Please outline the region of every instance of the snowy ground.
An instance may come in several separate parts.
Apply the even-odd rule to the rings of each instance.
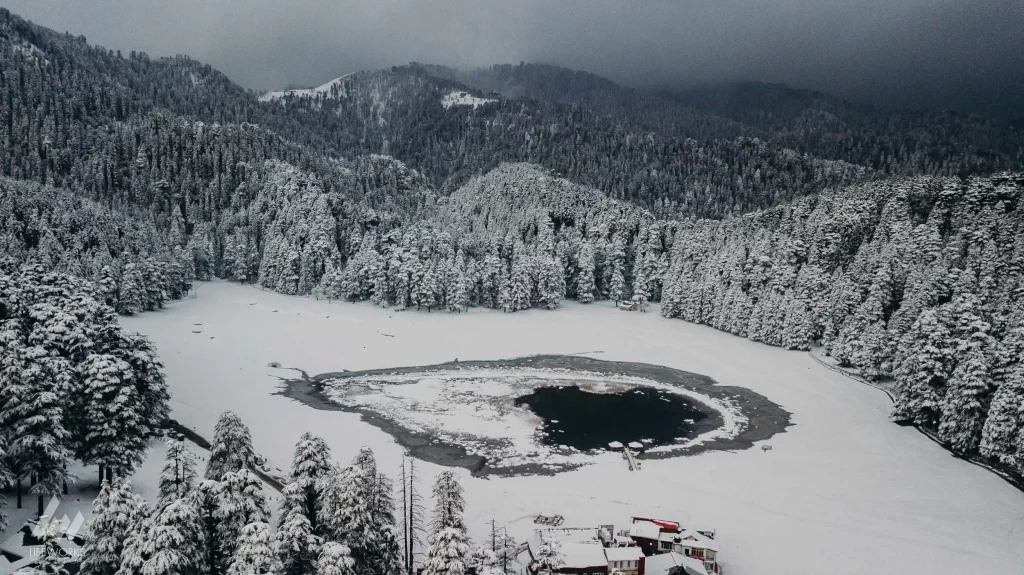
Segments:
[[[269,102],[277,100],[283,100],[286,96],[305,97],[314,97],[322,94],[329,95],[333,87],[352,74],[346,74],[317,87],[305,89],[296,89],[266,92],[259,97],[259,101],[265,102]]]
[[[498,100],[477,97],[463,91],[452,91],[444,96],[441,101],[442,105],[446,110],[454,106],[471,106],[475,109],[476,107],[497,101]]]
[[[1024,558],[1024,495],[993,474],[954,458],[915,430],[888,422],[889,401],[883,392],[829,371],[804,354],[769,347],[707,328],[656,315],[618,312],[607,302],[584,306],[568,302],[560,311],[534,310],[510,314],[481,309],[462,314],[395,312],[361,304],[317,302],[224,283],[199,285],[198,297],[171,305],[165,310],[122,320],[124,325],[153,337],[166,366],[175,418],[209,436],[219,412],[231,408],[251,425],[255,447],[276,466],[286,467],[300,433],[309,430],[326,438],[338,460],[348,461],[362,444],[373,447],[382,470],[396,471],[403,452],[390,436],[351,413],[320,411],[277,395],[279,371],[265,366],[274,361],[315,373],[435,364],[454,359],[497,359],[544,353],[589,355],[596,358],[650,363],[708,375],[723,385],[747,386],[792,412],[793,427],[771,439],[772,451],[710,452],[691,457],[647,461],[640,472],[630,472],[616,454],[577,470],[552,476],[481,479],[458,468],[465,484],[471,534],[483,538],[485,522],[494,517],[520,539],[532,532],[534,514],[563,515],[567,526],[624,525],[632,514],[679,520],[689,527],[718,529],[723,567],[729,575],[895,573],[903,575],[946,573],[1020,573]],[[428,479],[442,468],[424,462],[422,492],[429,492]]]

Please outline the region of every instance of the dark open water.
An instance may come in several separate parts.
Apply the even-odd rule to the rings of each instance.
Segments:
[[[586,392],[575,386],[561,387],[540,387],[514,401],[516,405],[526,405],[544,421],[543,431],[547,433],[542,442],[551,445],[567,445],[583,451],[607,448],[609,442],[618,441],[624,444],[633,441],[653,440],[643,444],[648,447],[677,443],[677,438],[694,438],[708,428],[700,423],[708,417],[707,413],[698,408],[696,402],[678,394],[647,388],[640,388],[617,394],[602,394]]]

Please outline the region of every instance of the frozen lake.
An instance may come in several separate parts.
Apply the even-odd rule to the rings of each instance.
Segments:
[[[476,475],[550,474],[597,463],[611,442],[648,444],[643,458],[679,457],[709,450],[744,450],[790,426],[790,414],[760,394],[741,387],[723,386],[703,375],[643,363],[609,361],[587,357],[548,354],[492,361],[454,361],[432,366],[411,366],[380,370],[335,372],[311,376],[301,369],[301,377],[284,379],[280,394],[320,410],[345,411],[362,415],[363,420],[389,433],[416,458],[438,464],[466,467]]]
[[[532,517],[539,513],[564,515],[566,526],[625,525],[633,514],[678,520],[688,527],[718,529],[722,564],[728,575],[893,572],[901,575],[947,573],[1020,573],[1024,558],[1024,495],[993,474],[955,458],[915,430],[888,422],[889,401],[884,393],[822,368],[804,353],[769,347],[705,327],[662,318],[656,313],[624,313],[603,302],[584,306],[569,302],[559,311],[533,310],[509,314],[482,309],[460,314],[391,311],[363,304],[317,302],[226,283],[200,284],[196,298],[172,304],[165,310],[122,319],[124,326],[148,334],[157,344],[171,386],[173,417],[209,436],[220,411],[233,409],[251,426],[255,448],[277,466],[286,468],[299,435],[307,430],[325,437],[339,461],[348,461],[362,444],[372,446],[382,470],[396,472],[404,450],[389,434],[362,421],[360,414],[317,410],[277,394],[283,372],[266,367],[270,361],[316,373],[427,365],[450,361],[559,354],[652,364],[707,375],[722,385],[747,387],[792,413],[792,427],[766,442],[773,450],[713,451],[694,456],[644,462],[643,471],[630,472],[617,454],[601,455],[596,463],[558,475],[476,479],[462,469],[471,535],[483,536],[486,522],[494,518],[520,540],[533,530]],[[421,490],[429,493],[428,482],[442,467],[424,462]]]

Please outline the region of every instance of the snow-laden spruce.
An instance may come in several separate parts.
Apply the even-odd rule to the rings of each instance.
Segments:
[[[245,525],[240,535],[233,561],[228,571],[228,575],[264,575],[277,572],[277,560],[272,545],[272,534],[269,524],[262,522],[255,522]]]
[[[158,508],[163,508],[175,500],[185,498],[192,489],[196,481],[197,474],[196,469],[196,456],[185,444],[184,440],[178,439],[170,439],[167,444],[166,459],[159,480]]]
[[[205,473],[207,479],[221,480],[226,474],[251,469],[255,464],[251,436],[248,428],[234,412],[227,411],[222,414],[216,426]]]
[[[90,520],[86,525],[84,533],[83,559],[80,566],[81,572],[85,575],[112,575],[120,569],[124,550],[131,542],[130,538],[134,535],[139,523],[149,515],[149,506],[137,495],[132,493],[130,483],[122,480],[111,482],[104,481],[99,494],[93,503],[93,512]]]
[[[344,470],[331,461],[325,441],[307,433],[296,444],[290,482],[283,487],[280,520],[276,530],[270,524],[264,482],[247,468],[224,472],[220,479],[196,480],[191,450],[179,439],[170,439],[161,480],[160,505],[154,512],[125,480],[105,481],[84,534],[82,569],[87,575],[218,575],[342,573],[348,575],[372,575],[405,572],[396,524],[393,481],[377,470],[374,452],[364,447]],[[246,436],[244,423],[230,415],[221,419],[222,424],[222,439]],[[314,529],[309,516],[317,517],[319,529]]]
[[[424,575],[453,575],[467,572],[471,559],[471,551],[464,521],[465,502],[463,496],[463,491],[454,472],[444,471],[437,476],[433,489],[433,494],[435,501],[433,515],[430,525],[429,545],[424,565]]]
[[[0,264],[0,400],[0,424],[6,436],[5,452],[18,463],[12,476],[20,507],[23,480],[35,476],[30,492],[37,495],[40,510],[44,497],[58,495],[72,478],[66,473],[71,458],[100,466],[101,477],[127,476],[141,462],[148,438],[157,433],[166,420],[168,410],[166,384],[152,344],[144,337],[121,330],[114,310],[97,300],[97,286],[35,264],[23,265],[16,271],[5,266],[10,261]]]

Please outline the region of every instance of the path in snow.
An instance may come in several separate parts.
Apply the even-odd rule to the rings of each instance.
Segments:
[[[480,309],[461,314],[394,312],[363,304],[317,302],[224,283],[200,284],[197,298],[171,304],[164,310],[121,320],[124,325],[153,337],[166,367],[175,419],[209,435],[221,410],[232,409],[251,425],[255,449],[285,469],[302,431],[323,435],[339,461],[350,461],[362,444],[374,447],[381,470],[395,474],[404,450],[388,434],[361,421],[358,414],[314,410],[276,394],[280,382],[266,365],[273,361],[314,373],[437,364],[455,357],[466,360],[605,350],[600,359],[648,363],[707,375],[722,385],[747,387],[792,412],[793,427],[771,439],[772,450],[718,451],[691,457],[645,461],[642,473],[630,473],[617,453],[591,465],[553,476],[477,479],[462,469],[471,534],[481,541],[492,516],[521,541],[535,527],[529,518],[541,513],[564,515],[566,526],[625,525],[631,515],[665,517],[695,528],[717,528],[723,566],[728,574],[852,574],[885,570],[905,575],[945,573],[1020,573],[1024,558],[1024,495],[993,474],[955,458],[915,430],[889,422],[890,402],[884,393],[821,367],[805,354],[769,347],[705,327],[659,317],[657,313],[623,314],[605,301],[586,306],[569,302],[559,311],[533,310],[509,314]],[[428,480],[443,468],[424,462],[422,492],[429,492]],[[204,334],[191,334],[192,324],[202,322]]]

